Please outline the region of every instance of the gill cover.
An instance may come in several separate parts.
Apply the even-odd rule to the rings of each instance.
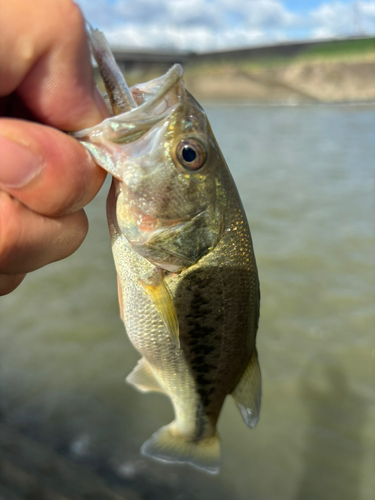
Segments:
[[[138,253],[158,267],[173,272],[193,264],[215,246],[222,233],[225,204],[216,175],[217,164],[222,160],[203,110],[185,88],[180,65],[174,65],[165,75],[149,82],[131,87],[131,93],[138,107],[124,113],[108,118],[96,126],[74,134],[93,156],[96,162],[117,179],[116,194],[116,217],[119,229]]]

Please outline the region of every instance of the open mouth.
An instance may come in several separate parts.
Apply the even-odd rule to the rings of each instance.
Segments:
[[[148,82],[135,85],[129,88],[124,77],[115,60],[103,33],[87,24],[87,32],[91,48],[106,88],[113,115],[96,126],[79,131],[72,134],[92,155],[97,163],[113,176],[121,180],[120,170],[124,155],[123,147],[118,149],[117,145],[133,144],[153,127],[159,123],[164,122],[179,104],[184,89],[180,82],[182,78],[183,70],[179,64],[175,64],[166,74]]]
[[[174,64],[166,74],[148,82],[137,84],[128,89],[133,98],[136,107],[132,107],[128,110],[108,118],[96,126],[79,131],[72,134],[75,138],[80,139],[97,136],[100,132],[105,134],[107,139],[116,142],[121,142],[120,137],[125,133],[135,133],[138,129],[142,129],[146,124],[150,125],[154,122],[160,121],[164,115],[169,114],[171,110],[179,101],[178,89],[173,93],[173,89],[177,87],[183,73],[182,67],[178,64]],[[115,107],[110,96],[109,97],[113,109]]]

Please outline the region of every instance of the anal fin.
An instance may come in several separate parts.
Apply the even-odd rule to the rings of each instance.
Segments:
[[[239,409],[246,424],[251,428],[255,427],[259,419],[260,406],[261,400],[261,374],[256,350],[255,348],[247,366],[240,380],[235,389],[231,393]]]
[[[150,366],[148,362],[143,358],[141,358],[136,366],[131,373],[127,376],[126,381],[130,384],[134,385],[136,388],[142,392],[147,392],[151,391],[160,392],[165,392],[161,386],[154,375]]]

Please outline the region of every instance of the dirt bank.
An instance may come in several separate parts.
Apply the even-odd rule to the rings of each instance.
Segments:
[[[318,61],[292,62],[288,64],[271,66],[259,67],[242,64],[224,64],[215,67],[211,66],[190,68],[186,67],[185,78],[188,88],[198,100],[215,100],[261,102],[357,102],[375,101],[375,55],[359,61]]]

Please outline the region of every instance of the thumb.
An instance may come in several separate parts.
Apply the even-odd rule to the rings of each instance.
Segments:
[[[21,120],[2,118],[0,122],[0,189],[17,199],[34,212],[51,217],[60,216],[75,212],[91,201],[98,191],[104,180],[106,172],[96,165],[91,156],[79,142],[67,134],[47,126]]]

